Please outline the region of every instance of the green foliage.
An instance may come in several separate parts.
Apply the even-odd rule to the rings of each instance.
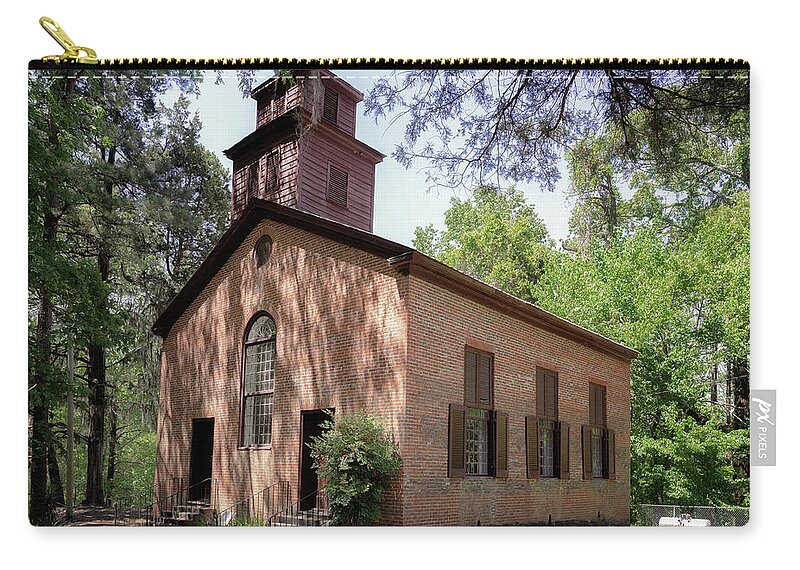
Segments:
[[[139,492],[153,490],[156,452],[156,433],[151,431],[145,431],[123,438],[121,442],[114,481],[114,493],[112,498],[123,497],[135,497]]]
[[[228,224],[228,170],[199,142],[200,120],[189,110],[189,100],[183,95],[169,108],[161,100],[171,89],[186,95],[197,94],[198,78],[196,73],[172,72],[97,74],[84,70],[68,80],[50,72],[31,72],[29,79],[29,189],[28,193],[29,287],[29,407],[47,406],[51,425],[38,424],[33,437],[36,450],[43,449],[41,441],[53,439],[61,462],[64,448],[64,397],[69,390],[76,395],[76,485],[85,486],[87,411],[82,398],[97,379],[90,376],[89,344],[102,348],[93,352],[95,371],[103,370],[105,421],[105,463],[114,459],[114,496],[151,489],[160,345],[148,330],[155,317],[196,268]],[[76,356],[75,382],[69,384],[66,369],[66,345],[73,344]],[[116,458],[110,457],[111,439],[116,443]],[[112,413],[117,425],[113,431],[109,426]],[[95,474],[107,466],[94,464]]]
[[[350,415],[340,414],[322,424],[326,431],[311,444],[314,466],[320,478],[325,481],[333,524],[352,526],[368,525],[379,518],[381,502],[392,478],[402,465],[398,448],[387,431],[377,419],[362,412]]]
[[[741,504],[749,502],[746,476],[740,470],[747,462],[747,430],[733,430],[727,420],[724,403],[713,403],[710,395],[709,370],[749,354],[749,193],[740,192],[727,204],[706,209],[694,232],[685,240],[671,241],[652,224],[642,226],[634,233],[616,237],[608,247],[594,247],[588,257],[562,255],[534,289],[542,307],[637,349],[640,354],[632,363],[632,494],[635,503]]]
[[[452,198],[450,207],[445,214],[445,229],[439,233],[431,226],[416,229],[413,245],[421,252],[433,256],[452,267],[523,299],[532,300],[531,286],[535,284],[544,271],[552,245],[548,237],[547,229],[532,205],[528,204],[522,192],[512,187],[506,190],[489,187],[479,187],[468,200]]]

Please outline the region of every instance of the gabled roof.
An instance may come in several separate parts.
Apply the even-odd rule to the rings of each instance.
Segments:
[[[207,256],[186,284],[171,301],[153,325],[152,329],[155,334],[165,338],[175,322],[211,280],[258,223],[265,219],[269,219],[300,228],[385,258],[396,256],[409,251],[410,248],[356,228],[273,202],[260,199],[252,199],[241,215],[223,235],[217,244]]]
[[[165,338],[171,327],[222,267],[256,225],[265,218],[296,227],[387,259],[390,265],[405,273],[410,274],[467,297],[477,302],[556,334],[626,360],[631,360],[638,355],[636,351],[599,334],[582,327],[462,273],[407,246],[380,237],[368,232],[312,214],[257,198],[249,203],[243,213],[226,232],[195,273],[162,313],[153,326],[153,333]]]

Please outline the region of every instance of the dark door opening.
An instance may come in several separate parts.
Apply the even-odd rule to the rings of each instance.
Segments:
[[[192,419],[192,433],[188,501],[200,501],[211,504],[211,488],[214,424],[214,418]]]
[[[309,445],[311,438],[320,436],[324,431],[322,423],[329,418],[328,412],[333,413],[334,409],[328,410],[301,411],[301,442],[299,495],[300,503],[299,508],[304,511],[316,507],[317,492],[321,486],[316,471],[312,468],[313,462]]]

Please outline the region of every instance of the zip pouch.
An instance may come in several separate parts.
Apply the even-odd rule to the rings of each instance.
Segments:
[[[66,51],[62,56],[31,61],[29,71],[29,313],[30,523],[178,526],[547,525],[740,526],[749,519],[749,65],[739,60],[109,60],[73,43],[56,23],[44,17],[41,23]]]

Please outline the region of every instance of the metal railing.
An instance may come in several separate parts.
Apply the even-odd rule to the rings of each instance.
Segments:
[[[145,520],[152,519],[153,491],[149,490],[135,495],[119,498],[114,501],[115,517],[114,526],[144,526]]]
[[[290,527],[313,526],[326,526],[330,525],[329,503],[327,495],[324,488],[313,492],[291,504],[283,511],[274,515],[268,522],[268,526],[285,526]]]
[[[631,506],[631,525],[636,526],[658,526],[661,517],[679,517],[683,514],[688,514],[695,519],[706,519],[710,521],[711,526],[726,526],[730,527],[743,526],[749,521],[749,508],[742,507],[701,506],[669,505],[637,504]]]
[[[287,509],[291,503],[291,489],[288,482],[280,482],[270,486],[247,498],[242,500],[219,512],[209,519],[208,523],[213,526],[266,526],[274,515]]]
[[[172,493],[153,501],[151,493],[149,501],[136,503],[135,499],[123,499],[115,503],[115,526],[161,526],[169,524],[178,524],[182,522],[194,522],[196,517],[205,516],[204,511],[211,510],[215,513],[219,507],[219,485],[216,479],[208,478],[192,485],[186,486],[183,478],[173,478],[172,483]],[[136,498],[141,500],[141,496]]]

